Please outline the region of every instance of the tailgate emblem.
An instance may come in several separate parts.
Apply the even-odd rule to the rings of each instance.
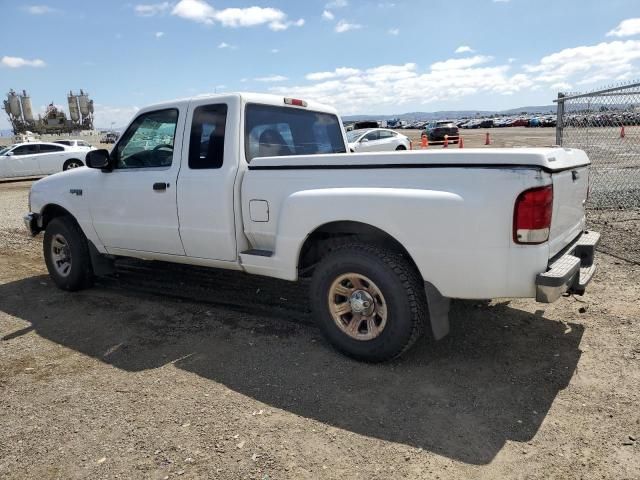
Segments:
[[[579,172],[577,170],[573,170],[572,173],[572,178],[574,182],[578,180],[579,178]]]

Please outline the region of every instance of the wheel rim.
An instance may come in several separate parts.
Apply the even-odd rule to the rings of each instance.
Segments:
[[[336,278],[329,289],[328,302],[328,307],[334,321],[343,333],[356,340],[365,341],[378,337],[384,329],[387,323],[387,304],[381,291],[375,283],[365,276],[357,273],[345,273]]]
[[[67,165],[67,169],[71,169],[78,168],[80,165],[76,162],[71,162]]]
[[[55,270],[60,275],[64,277],[68,276],[71,270],[72,261],[70,249],[68,243],[64,237],[59,234],[55,234],[52,239],[51,246],[51,256]]]

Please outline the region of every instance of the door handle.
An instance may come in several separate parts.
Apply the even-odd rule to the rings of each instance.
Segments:
[[[162,191],[166,190],[169,186],[169,184],[164,182],[157,182],[153,184],[153,190],[156,191]]]

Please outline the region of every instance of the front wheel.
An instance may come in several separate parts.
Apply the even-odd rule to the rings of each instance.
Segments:
[[[74,291],[89,287],[93,281],[93,273],[87,240],[77,223],[69,217],[57,217],[50,221],[45,230],[43,245],[43,252],[46,265],[51,278],[58,287],[64,290]]]
[[[311,303],[316,321],[326,337],[333,346],[345,354],[359,360],[378,362],[389,360],[399,356],[409,349],[422,334],[428,321],[428,313],[424,286],[414,266],[400,254],[367,244],[351,243],[338,247],[321,260],[314,273],[311,284]]]
[[[81,160],[75,159],[71,159],[66,162],[63,166],[63,171],[66,171],[70,169],[78,168],[84,166],[84,165]]]

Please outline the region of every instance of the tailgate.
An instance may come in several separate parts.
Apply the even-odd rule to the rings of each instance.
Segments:
[[[585,206],[588,188],[589,174],[589,165],[579,166],[561,171],[552,174],[553,190],[553,206],[549,245],[550,249],[550,257],[554,256],[572,241],[585,227]]]

